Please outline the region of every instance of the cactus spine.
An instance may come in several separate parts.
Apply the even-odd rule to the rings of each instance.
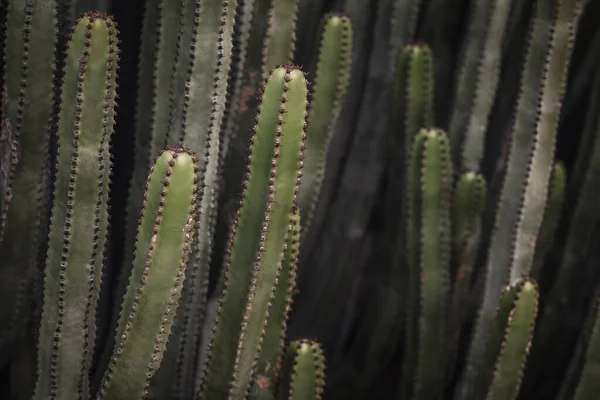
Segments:
[[[150,379],[158,368],[170,334],[183,283],[193,233],[198,176],[197,160],[187,150],[180,148],[169,148],[161,154],[149,176],[135,248],[134,264],[127,293],[123,300],[116,337],[117,344],[102,383],[98,399],[125,399],[144,398],[147,394]]]
[[[38,272],[38,259],[43,239],[42,221],[46,216],[43,210],[47,208],[44,197],[49,177],[47,170],[51,120],[53,105],[54,54],[56,47],[56,27],[55,2],[51,0],[37,1],[12,0],[6,4],[8,8],[5,30],[5,43],[3,87],[1,87],[2,118],[0,135],[2,160],[0,204],[0,261],[2,269],[2,278],[0,285],[0,298],[3,309],[0,313],[0,346],[3,352],[11,343],[15,326],[26,321],[21,314],[26,306],[26,289],[34,273]]]
[[[408,276],[409,290],[405,361],[403,383],[403,395],[420,399],[434,398],[439,395],[443,385],[443,373],[440,367],[443,363],[444,344],[449,293],[450,233],[450,199],[452,188],[452,175],[449,144],[445,133],[436,129],[429,130],[423,129],[416,137],[412,151],[412,158],[408,178],[407,252],[408,258]]]
[[[318,343],[306,340],[291,342],[287,350],[281,372],[280,394],[279,399],[300,400],[321,400],[325,384],[325,360],[322,349]]]
[[[66,399],[88,398],[91,363],[96,327],[96,310],[102,275],[102,268],[108,221],[108,185],[110,170],[109,142],[114,123],[115,83],[118,58],[116,27],[111,19],[99,13],[88,13],[79,20],[70,39],[63,85],[59,126],[59,154],[44,284],[44,305],[39,343],[38,374],[35,397],[39,399],[54,398]]]
[[[286,242],[289,238],[300,174],[303,144],[307,94],[306,81],[301,71],[295,67],[285,65],[272,70],[265,86],[252,141],[250,161],[243,191],[243,197],[230,238],[225,269],[225,285],[210,344],[201,399],[244,398],[249,388],[264,331],[267,321],[272,292],[276,282]]]
[[[343,15],[333,14],[325,17],[324,21],[315,82],[311,94],[311,108],[309,112],[308,122],[306,160],[306,167],[303,173],[303,189],[299,195],[300,210],[304,215],[303,222],[306,228],[309,223],[314,205],[318,198],[324,173],[326,153],[349,81],[351,65],[352,43],[352,29],[350,19]]]

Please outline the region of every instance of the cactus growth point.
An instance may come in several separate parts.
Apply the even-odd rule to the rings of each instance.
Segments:
[[[305,339],[290,343],[286,352],[280,374],[281,378],[279,393],[279,399],[299,400],[321,400],[325,383],[325,358],[322,349],[318,343]]]

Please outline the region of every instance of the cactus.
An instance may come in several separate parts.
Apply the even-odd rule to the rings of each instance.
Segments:
[[[450,123],[449,134],[453,148],[453,160],[457,166],[467,171],[480,171],[484,150],[485,137],[499,82],[502,60],[501,53],[507,30],[507,24],[514,1],[494,0],[485,0],[472,3],[474,9],[472,13],[461,66],[456,80],[457,86],[454,102],[454,107]]]
[[[208,353],[201,398],[214,399],[230,396],[234,398],[244,397],[250,388],[252,375],[267,321],[272,292],[278,275],[279,267],[290,232],[290,223],[293,217],[298,187],[303,145],[307,95],[306,82],[302,72],[294,66],[285,65],[275,69],[271,72],[264,89],[252,143],[250,161],[242,200],[230,238],[225,269],[225,284]]]
[[[281,354],[284,349],[284,338],[292,302],[292,296],[295,289],[299,248],[300,244],[300,213],[292,221],[292,233],[286,245],[286,250],[273,295],[273,299],[270,306],[268,323],[262,341],[260,356],[257,361],[254,383],[254,392],[251,398],[259,398],[268,397],[273,394],[275,387],[276,374],[281,366]]]
[[[326,153],[349,81],[351,65],[352,43],[352,29],[350,19],[344,15],[333,14],[325,16],[324,20],[316,76],[311,93],[311,108],[309,112],[308,122],[306,160],[306,167],[303,173],[303,189],[299,195],[300,212],[304,214],[303,222],[306,229],[308,227],[314,206],[318,198],[324,174]]]
[[[1,155],[0,168],[0,256],[2,271],[2,278],[0,286],[0,298],[3,309],[0,313],[0,348],[3,354],[11,345],[16,329],[28,320],[24,315],[28,306],[27,289],[39,268],[38,257],[42,250],[44,230],[43,219],[49,206],[46,198],[49,175],[47,168],[53,100],[54,52],[56,48],[56,19],[54,1],[32,1],[12,0],[8,3],[5,37],[4,71],[2,93],[2,117],[0,137]]]
[[[481,240],[482,218],[486,203],[487,191],[486,182],[482,175],[470,172],[461,175],[456,185],[452,202],[452,241],[453,269],[451,308],[448,321],[449,325],[448,329],[452,339],[449,346],[448,359],[449,376],[453,375],[460,337],[470,309],[470,301],[473,296],[473,287],[472,282],[475,271],[476,262]]]
[[[494,326],[486,350],[486,362],[491,364],[486,365],[485,373],[489,373],[491,379],[486,394],[486,400],[511,400],[517,397],[528,352],[530,347],[533,334],[534,322],[537,314],[538,304],[538,292],[536,284],[530,280],[521,280],[506,288],[501,297],[500,304],[495,317]]]
[[[116,337],[117,344],[100,388],[99,399],[130,399],[146,397],[150,379],[159,366],[167,343],[184,280],[188,256],[193,238],[198,176],[197,160],[187,149],[175,147],[165,150],[158,159],[149,176],[135,248],[134,264],[127,292],[123,300]]]
[[[195,9],[188,12],[194,16],[191,43],[189,50],[181,49],[179,63],[187,73],[181,114],[173,113],[169,140],[172,144],[181,143],[195,151],[199,156],[202,167],[200,175],[202,191],[199,196],[198,213],[195,229],[195,237],[190,258],[189,273],[189,280],[184,286],[184,302],[180,307],[180,317],[176,323],[179,337],[173,340],[176,366],[169,365],[176,374],[176,390],[183,396],[190,396],[195,376],[193,371],[199,349],[199,333],[204,316],[209,271],[215,226],[217,195],[219,190],[218,169],[220,162],[220,133],[226,100],[227,82],[232,56],[232,37],[236,6],[236,0],[213,0],[211,1],[194,1]],[[167,388],[172,389],[173,381],[166,382]],[[181,124],[178,129],[174,124]],[[187,57],[186,51],[192,54]]]
[[[388,146],[388,185],[386,201],[386,213],[389,222],[386,227],[386,239],[388,263],[395,266],[394,270],[401,271],[397,264],[404,252],[403,246],[405,237],[402,230],[406,220],[406,209],[397,206],[403,202],[404,188],[408,181],[409,166],[411,162],[411,151],[415,138],[421,128],[434,125],[433,95],[434,91],[433,62],[431,51],[427,45],[418,45],[408,45],[402,49],[397,61],[395,88],[395,99],[396,113],[393,123],[394,131],[390,132],[386,138]],[[405,281],[400,275],[397,282]]]
[[[461,380],[461,399],[471,399],[470,386],[482,371],[481,364],[484,351],[483,345],[488,337],[491,326],[491,310],[498,301],[502,287],[529,273],[533,263],[536,237],[541,226],[553,161],[555,138],[566,81],[570,57],[573,47],[573,38],[582,5],[580,0],[557,0],[551,2],[540,0],[536,2],[535,13],[514,122],[507,168],[495,217],[495,223],[487,260],[483,302],[479,311],[467,361],[471,368],[466,368]],[[535,107],[536,113],[532,112],[531,107]]]
[[[281,379],[278,399],[301,400],[321,400],[325,383],[325,358],[319,344],[315,342],[307,340],[293,341],[288,347],[281,370]]]
[[[535,252],[534,259],[530,274],[533,279],[539,280],[545,258],[551,247],[557,230],[560,216],[563,206],[566,187],[566,172],[564,164],[560,162],[556,162],[553,168],[549,187],[547,203],[544,214],[537,245]]]
[[[452,174],[448,139],[445,133],[436,129],[422,129],[416,137],[412,149],[412,159],[408,177],[407,258],[409,293],[405,356],[403,369],[402,392],[403,396],[419,399],[432,398],[440,395],[443,383],[442,368],[446,328],[447,306],[449,295],[450,231],[450,212],[451,178]]]
[[[88,13],[79,20],[70,39],[63,85],[59,126],[59,155],[44,283],[44,306],[39,340],[38,377],[34,398],[87,398],[89,390],[89,377],[96,330],[96,310],[99,296],[108,221],[108,186],[110,174],[110,159],[108,148],[114,124],[115,84],[118,54],[115,23],[108,16],[97,13]]]
[[[259,105],[259,101],[256,95],[260,88],[261,80],[267,77],[270,70],[278,64],[291,62],[294,49],[295,37],[294,33],[298,0],[255,0],[252,21],[253,28],[247,40],[245,60],[240,60],[240,64],[236,66],[238,75],[231,92],[230,108],[224,128],[222,149],[221,153],[224,157],[222,168],[226,184],[223,193],[224,199],[231,200],[231,204],[237,206],[240,199],[240,188],[245,172],[245,163],[250,145],[250,132],[256,117],[256,109]],[[221,218],[217,236],[223,236],[231,221],[227,218]],[[235,211],[228,207],[224,207],[224,211]]]

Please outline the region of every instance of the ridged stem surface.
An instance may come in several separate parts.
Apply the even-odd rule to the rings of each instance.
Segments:
[[[108,368],[104,375],[98,399],[116,400],[141,399],[147,396],[151,378],[160,365],[171,330],[183,284],[193,233],[198,177],[197,160],[187,150],[180,148],[169,148],[163,152],[152,169],[148,180],[136,242],[133,267],[127,292],[123,300],[116,335],[116,345]]]
[[[110,173],[109,141],[114,128],[115,84],[118,58],[116,25],[108,16],[98,13],[87,13],[79,20],[70,39],[63,85],[58,131],[59,149],[52,215],[44,282],[44,304],[40,333],[38,361],[38,380],[35,393],[36,399],[88,399],[91,361],[96,333],[96,312],[100,289],[108,222],[108,184]]]
[[[252,143],[250,161],[242,195],[242,199],[230,238],[225,269],[224,289],[214,327],[207,360],[201,398],[206,399],[244,399],[250,387],[251,379],[266,324],[271,297],[282,260],[296,201],[303,148],[307,93],[306,82],[302,72],[294,67],[285,65],[272,70],[261,97],[261,103]]]

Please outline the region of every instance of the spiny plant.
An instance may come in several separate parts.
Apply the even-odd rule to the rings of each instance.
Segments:
[[[282,379],[279,390],[281,399],[287,398],[291,400],[302,399],[321,400],[325,381],[325,362],[323,352],[318,344],[307,340],[290,342],[283,362],[282,373]]]
[[[146,0],[143,20],[135,113],[135,138],[131,173],[113,172],[131,184],[126,193],[114,191],[110,142],[115,124],[117,41],[113,18],[97,12],[85,14],[69,36],[77,2],[69,0],[0,1],[3,46],[0,154],[0,262],[3,272],[0,366],[9,366],[11,397],[104,399],[257,399],[386,398],[453,399],[594,398],[598,315],[594,247],[597,220],[597,144],[600,74],[596,74],[575,166],[554,160],[559,119],[585,96],[586,71],[577,64],[597,65],[571,56],[586,0],[480,1],[465,7],[441,0],[348,1],[341,7],[349,13],[321,15],[323,3],[292,0]],[[441,40],[454,17],[469,11],[461,52]],[[125,231],[125,256],[116,270],[108,267],[116,229]],[[127,206],[125,226],[112,227],[110,206],[118,195]],[[512,118],[503,115],[512,76],[521,84]],[[530,25],[520,76],[516,52],[521,26]],[[382,202],[375,211],[360,202],[383,181]],[[292,61],[298,57],[315,62],[304,69],[317,72],[312,87]],[[329,230],[363,247],[348,252],[326,234]],[[327,268],[312,255],[315,245],[345,258],[327,257]],[[320,45],[300,34],[322,22]],[[290,314],[297,278],[307,281],[294,305],[302,313]],[[346,169],[325,163],[327,153],[338,154]],[[367,271],[359,271],[353,258],[371,260]],[[334,203],[322,189],[324,182],[336,189]],[[323,348],[309,340],[292,340],[307,335],[325,340]],[[323,331],[340,321],[340,338]],[[505,154],[495,157],[505,139],[504,129],[509,131]],[[324,381],[324,354],[328,354],[328,386]],[[363,231],[367,213],[376,231]],[[346,296],[350,282],[362,296]],[[375,157],[385,161],[386,169],[372,167]],[[296,331],[287,332],[289,319],[297,318]],[[349,222],[339,225],[340,206]],[[363,170],[374,171],[366,185]]]
[[[301,71],[290,66],[283,66],[272,71],[265,85],[254,134],[251,140],[251,152],[246,181],[243,186],[242,199],[237,218],[230,236],[226,260],[224,290],[220,302],[209,350],[201,398],[243,398],[250,389],[252,381],[252,372],[261,349],[260,345],[268,322],[272,296],[282,296],[274,291],[286,246],[291,246],[291,222],[297,210],[295,205],[301,169],[307,96],[306,82]],[[251,282],[249,289],[246,282]]]
[[[59,154],[54,189],[52,216],[44,278],[43,310],[40,331],[38,373],[35,398],[67,398],[87,397],[94,342],[96,333],[95,309],[99,298],[108,222],[108,202],[111,165],[109,151],[109,141],[114,128],[115,85],[118,57],[115,23],[105,15],[89,13],[78,21],[70,40],[63,81],[58,131]]]

